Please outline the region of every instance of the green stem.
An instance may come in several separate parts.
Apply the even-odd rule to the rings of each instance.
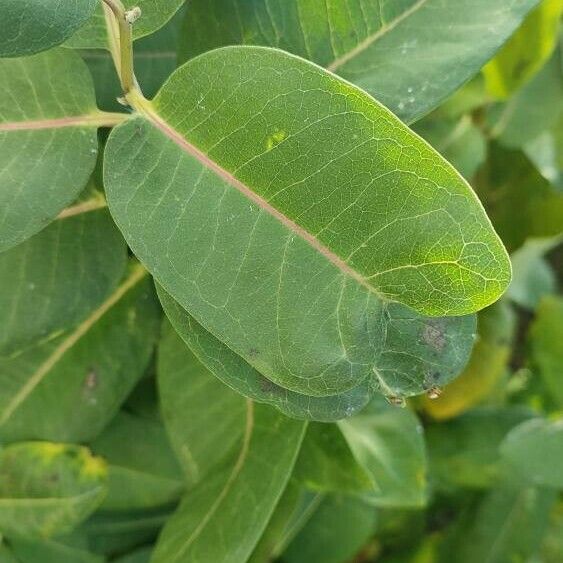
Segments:
[[[119,67],[117,69],[124,95],[137,88],[133,65],[133,50],[132,25],[127,16],[127,12],[121,0],[101,0],[111,11],[117,23],[119,32]]]

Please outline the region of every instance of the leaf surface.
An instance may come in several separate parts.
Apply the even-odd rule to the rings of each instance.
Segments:
[[[2,24],[2,33],[0,37],[0,57],[19,57],[32,54],[49,49],[60,44],[68,38],[90,18],[99,0],[2,0],[0,7],[0,20]]]
[[[100,304],[116,286],[123,275],[126,264],[126,245],[106,210],[96,210],[59,219],[20,245],[0,254],[0,354],[6,356],[37,342],[50,339],[55,334],[72,327]]]
[[[0,437],[5,441],[36,439],[50,439],[60,441],[84,441],[94,438],[110,420],[142,374],[150,358],[159,324],[159,308],[143,268],[136,266],[110,296],[82,322],[58,337],[31,348],[18,355],[0,361]]]
[[[107,472],[104,462],[99,458],[93,457],[88,449],[79,446],[45,442],[24,442],[6,447],[0,451],[0,532],[9,537],[44,537],[68,532],[91,513],[101,502],[106,491],[105,487]]]
[[[155,563],[222,561],[226,563],[237,563],[248,559],[256,546],[286,486],[302,441],[306,424],[283,416],[270,407],[254,403],[246,398],[245,403],[246,408],[243,433],[235,456],[220,470],[209,476],[186,494],[178,510],[166,524],[159,538],[153,558]]]
[[[129,414],[125,411],[117,414],[105,431],[90,444],[91,451],[105,459],[108,464],[108,493],[101,508],[105,510],[129,510],[156,507],[172,503],[180,497],[184,487],[183,478],[178,462],[170,447],[164,427],[156,421]]]
[[[439,0],[384,0],[333,2],[322,0],[290,0],[274,3],[264,0],[192,0],[187,11],[181,55],[186,59],[219,46],[237,44],[254,44],[278,47],[314,61],[365,89],[405,121],[412,122],[434,108],[477,72],[517,28],[531,8],[538,4],[538,0],[518,0],[508,3],[504,0],[458,0],[454,2]]]
[[[197,321],[272,381],[296,392],[317,396],[334,395],[358,386],[370,373],[382,340],[382,299],[399,301],[428,316],[470,313],[497,299],[510,279],[509,263],[502,246],[470,188],[443,159],[368,95],[305,61],[271,49],[235,47],[204,54],[175,72],[152,103],[136,100],[141,114],[112,132],[106,150],[105,180],[110,208],[129,245],[157,280]]]
[[[359,414],[338,423],[341,430],[358,462],[365,468],[372,477],[376,490],[363,496],[377,506],[423,506],[426,500],[426,480],[427,460],[422,427],[416,416],[408,410],[389,405],[383,398],[373,400],[367,408]]]
[[[85,65],[77,54],[63,49],[55,49],[41,54],[19,59],[0,59],[0,252],[21,242],[40,230],[56,217],[58,213],[75,200],[84,187],[95,165],[97,150],[97,127],[115,121],[115,115],[101,113],[96,107],[92,80]]]
[[[563,422],[561,418],[550,421],[539,418],[524,422],[509,432],[501,446],[501,452],[503,456],[518,473],[524,476],[533,484],[559,489],[563,489],[563,476],[561,469],[563,462]]]

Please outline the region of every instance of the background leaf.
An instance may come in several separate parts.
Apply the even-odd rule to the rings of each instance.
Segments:
[[[87,449],[79,446],[42,442],[30,442],[11,445],[0,451],[0,532],[9,537],[43,537],[68,532],[91,513],[99,504],[105,495],[106,467],[101,459],[93,457]]]
[[[0,6],[0,20],[2,24],[3,31],[0,37],[0,57],[18,57],[43,51],[60,44],[68,38],[88,20],[99,2],[95,0],[77,0],[70,2],[63,0],[3,0]]]
[[[58,337],[29,349],[15,357],[0,360],[0,436],[4,442],[32,439],[49,439],[61,441],[85,441],[94,438],[114,415],[145,369],[151,356],[160,317],[155,296],[142,268],[135,266],[127,278],[104,302],[77,326]],[[45,413],[37,418],[38,412]]]
[[[328,3],[323,0],[290,0],[273,5],[266,0],[192,0],[186,15],[186,23],[180,52],[185,60],[215,47],[242,43],[275,46],[309,59],[335,72],[369,92],[406,122],[412,122],[431,110],[478,71],[519,25],[529,10],[538,4],[538,0],[518,0],[508,4],[502,0],[458,0],[454,3],[437,0],[398,0],[391,2],[376,0],[366,5],[362,0]]]
[[[97,146],[96,128],[107,120],[107,116],[96,109],[92,80],[85,65],[76,54],[64,49],[56,49],[41,54],[19,59],[0,59],[0,210],[0,252],[21,242],[46,226],[64,208],[75,200],[86,184],[96,162]]]
[[[97,210],[56,220],[42,231],[18,246],[0,254],[0,354],[9,355],[39,341],[49,340],[58,333],[73,326],[101,303],[115,287],[123,275],[126,264],[126,245],[106,210]]]

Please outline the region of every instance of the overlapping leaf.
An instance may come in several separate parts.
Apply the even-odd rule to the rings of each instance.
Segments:
[[[75,200],[84,187],[95,165],[97,150],[97,127],[114,122],[121,117],[101,112],[96,108],[93,84],[86,67],[77,54],[63,49],[56,49],[34,56],[16,59],[0,59],[0,252],[21,242],[46,226],[64,208]]]
[[[0,532],[9,537],[42,537],[69,532],[98,506],[106,492],[105,486],[107,471],[104,462],[99,458],[95,458],[85,447],[45,442],[25,442],[7,447],[0,451]]]
[[[15,57],[34,54],[58,45],[67,39],[89,19],[99,1],[95,0],[75,0],[71,2],[67,0],[2,0],[0,7],[0,21],[2,25],[2,32],[0,36],[0,57]]]
[[[106,209],[66,216],[55,221],[44,230],[16,247],[0,254],[0,355],[7,356],[39,341],[48,340],[74,325],[100,304],[116,286],[124,273],[126,262],[126,246],[120,234],[114,225]],[[84,208],[79,203],[76,211]]]
[[[109,422],[144,370],[150,357],[159,324],[159,312],[155,296],[142,268],[136,266],[114,292],[79,324],[58,337],[28,349],[18,355],[0,360],[0,437],[5,441],[36,439],[50,439],[60,441],[83,441],[91,439]]]
[[[265,0],[192,0],[187,11],[182,54],[185,59],[219,46],[237,44],[255,44],[279,47],[314,61],[365,89],[407,122],[411,122],[431,110],[478,71],[519,25],[530,9],[537,5],[538,0],[518,0],[508,3],[503,0],[466,0],[451,2],[440,0],[416,0],[327,2],[323,0],[288,0],[273,4]]]
[[[105,181],[110,209],[130,246],[164,288],[197,321],[271,381],[289,390],[313,396],[329,396],[348,391],[373,375],[387,326],[384,299],[399,300],[426,315],[461,314],[476,310],[497,299],[510,278],[507,256],[470,188],[447,163],[369,96],[305,61],[271,49],[239,47],[214,51],[191,61],[173,74],[153,103],[131,99],[141,114],[112,132],[106,151]]]

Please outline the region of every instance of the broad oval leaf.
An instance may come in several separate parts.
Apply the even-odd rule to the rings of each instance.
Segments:
[[[86,67],[77,54],[63,49],[57,49],[20,59],[0,59],[0,252],[10,248],[42,229],[63,209],[75,200],[86,184],[95,165],[97,152],[97,127],[116,121],[116,115],[102,113],[96,108],[93,83]]]
[[[101,303],[116,286],[124,273],[126,262],[126,245],[106,210],[96,210],[65,217],[55,221],[41,232],[14,248],[0,254],[0,355],[10,355],[32,344],[52,338],[57,333],[73,326]]]
[[[152,102],[130,98],[140,114],[112,132],[106,148],[105,179],[110,210],[130,246],[164,288],[207,329],[267,377],[287,389],[315,396],[334,395],[359,385],[370,373],[380,351],[385,299],[399,301],[426,315],[463,314],[479,309],[498,298],[510,279],[510,265],[505,251],[471,189],[447,162],[382,106],[360,90],[301,59],[272,49],[235,47],[206,53],[177,70]]]
[[[142,13],[132,26],[133,39],[137,39],[153,33],[166,24],[186,0],[121,0],[126,10],[138,7]],[[110,49],[110,41],[108,37],[108,27],[113,23],[114,17],[110,9],[98,0],[98,6],[91,18],[84,27],[71,37],[65,46],[76,48],[88,49],[101,48]]]
[[[100,504],[106,492],[107,469],[103,460],[92,456],[88,449],[75,445],[44,442],[26,442],[12,445],[0,450],[0,532],[8,537],[44,537],[56,534],[67,533],[90,514]]]
[[[75,0],[71,2],[67,0],[3,0],[0,4],[0,21],[2,25],[2,32],[0,36],[0,57],[18,57],[32,54],[49,49],[60,44],[68,38],[90,18],[99,0]]]
[[[458,0],[451,2],[440,0],[386,0],[331,2],[324,0],[286,0],[274,3],[264,0],[191,0],[187,14],[180,54],[185,59],[220,46],[245,43],[278,47],[314,61],[365,89],[407,122],[412,122],[435,107],[478,71],[518,27],[528,12],[540,0]]]
[[[80,324],[53,339],[28,349],[16,356],[0,360],[0,440],[8,442],[32,439],[43,439],[61,441],[84,441],[93,439],[112,418],[144,371],[151,356],[159,325],[160,315],[157,301],[144,269],[137,265],[111,295],[85,318]]]

